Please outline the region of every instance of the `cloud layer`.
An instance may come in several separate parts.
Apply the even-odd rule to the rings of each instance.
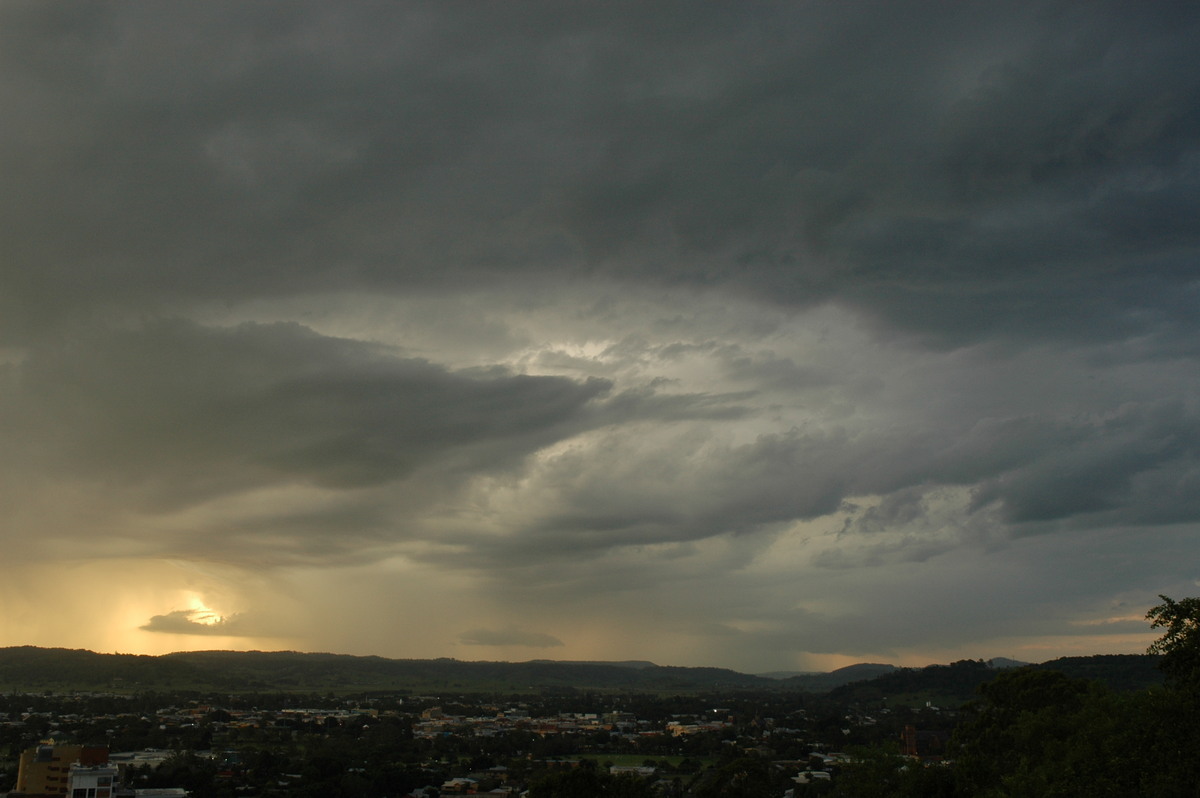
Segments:
[[[164,4],[7,3],[0,11],[0,86],[12,123],[0,132],[0,486],[2,543],[35,573],[80,568],[78,605],[106,561],[171,571],[122,599],[137,618],[75,642],[19,612],[0,629],[6,642],[153,650],[173,633],[238,637],[249,644],[418,657],[555,646],[569,659],[642,659],[776,671],[870,655],[893,660],[1141,649],[1142,637],[1098,621],[1140,614],[1158,594],[1194,591],[1200,489],[1197,324],[1200,179],[1200,14],[1188,4],[913,4],[756,3],[565,8],[557,4]],[[229,622],[205,626],[188,613],[197,595]]]

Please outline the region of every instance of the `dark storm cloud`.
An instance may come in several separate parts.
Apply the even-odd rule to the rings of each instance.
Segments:
[[[468,473],[511,464],[532,451],[578,429],[587,405],[611,387],[603,380],[574,381],[497,372],[479,375],[453,372],[427,361],[399,356],[375,345],[321,336],[295,324],[245,325],[224,330],[182,322],[164,322],[34,349],[16,370],[19,392],[7,400],[9,427],[64,473],[103,474],[114,483],[140,486],[159,507],[196,501],[258,485],[294,481],[332,488],[362,488],[397,480],[425,467]]]
[[[727,636],[771,645],[805,631],[841,647],[940,636],[890,614],[896,593],[929,584],[925,614],[987,577],[988,590],[956,606],[958,629],[1012,630],[1066,596],[1191,584],[1189,532],[1200,519],[1200,412],[1195,405],[1200,238],[1200,9],[1188,3],[635,3],[601,4],[313,3],[0,4],[0,173],[0,535],[50,563],[85,536],[98,557],[153,557],[296,576],[295,596],[316,583],[330,598],[297,607],[340,635],[382,639],[378,629],[349,630],[349,596],[438,594],[439,628],[468,629],[458,641],[472,645],[553,645],[561,641],[520,628],[565,628],[506,604],[515,594],[554,594],[565,615],[603,606],[622,618],[620,595],[661,609],[661,629],[703,610]],[[145,630],[218,634],[185,612],[154,616]],[[489,575],[521,583],[488,598],[495,620],[468,612]],[[1060,578],[1061,563],[1095,547],[1104,555]],[[1145,552],[1156,534],[1173,546],[1170,556]],[[845,606],[855,628],[815,598]],[[1032,597],[1021,607],[997,599],[1015,592]]]
[[[828,553],[819,559],[821,565],[922,561],[973,540],[987,540],[1005,526],[1021,534],[1046,533],[1072,524],[1096,528],[1200,522],[1200,505],[1193,490],[1198,483],[1197,445],[1200,420],[1193,410],[1171,403],[1126,406],[1110,417],[1053,420],[1022,417],[992,420],[958,429],[860,432],[800,430],[763,436],[742,446],[719,445],[706,437],[665,438],[645,451],[633,441],[561,454],[545,464],[543,473],[535,476],[539,505],[530,508],[519,536],[467,538],[491,562],[500,557],[511,567],[548,558],[576,559],[583,552],[703,540],[725,534],[769,533],[790,522],[846,513],[843,535],[887,536],[862,553]],[[949,488],[970,489],[971,499],[956,517],[939,510]],[[857,508],[855,496],[882,496],[878,505]]]
[[[542,470],[532,476],[538,501],[520,521],[522,535],[501,538],[468,536],[460,541],[480,552],[480,563],[504,562],[509,569],[559,558],[575,560],[582,554],[667,543],[678,544],[729,534],[740,535],[768,531],[774,526],[799,519],[812,519],[837,511],[847,497],[875,488],[873,460],[882,456],[880,438],[852,439],[847,433],[807,434],[796,431],[782,435],[763,435],[751,444],[728,446],[686,433],[652,442],[610,442],[595,448],[564,453],[543,464]],[[906,471],[888,476],[889,483],[922,477]],[[602,573],[605,565],[583,558],[590,568]],[[456,554],[438,555],[434,557],[450,565]],[[458,560],[457,565],[470,567],[476,560]]]
[[[954,4],[800,7],[784,3],[629,6],[565,10],[554,5],[258,4],[69,5],[6,4],[3,29],[4,96],[12,124],[0,140],[7,187],[3,212],[5,322],[12,332],[88,309],[357,287],[392,289],[548,274],[615,274],[625,279],[733,286],[791,304],[840,299],[886,321],[953,340],[993,333],[1082,336],[1115,335],[1190,322],[1195,302],[1178,303],[1178,294],[1195,276],[1200,77],[1191,60],[1197,12],[1187,4]]]
[[[746,416],[745,395],[659,394],[649,387],[612,394],[609,380],[526,376],[499,367],[453,370],[378,344],[323,336],[293,322],[217,328],[173,319],[118,330],[92,329],[88,335],[47,341],[4,370],[6,392],[0,400],[0,428],[8,441],[7,460],[36,468],[43,478],[99,483],[128,510],[161,516],[223,501],[236,502],[257,490],[321,489],[319,503],[281,499],[265,510],[251,508],[191,521],[186,535],[146,534],[155,552],[201,559],[269,565],[371,558],[391,543],[429,535],[422,514],[476,478],[520,473],[532,452],[587,431],[631,424],[734,420]]]
[[[1078,426],[1079,439],[1073,445],[1048,448],[1027,457],[1021,466],[981,482],[975,495],[976,507],[999,501],[1007,520],[1015,524],[1051,521],[1080,516],[1080,522],[1096,524],[1156,524],[1200,521],[1200,503],[1194,491],[1200,477],[1200,416],[1176,403],[1162,403],[1155,405],[1126,407],[1113,417]]]

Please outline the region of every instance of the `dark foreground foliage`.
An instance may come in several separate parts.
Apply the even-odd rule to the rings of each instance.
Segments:
[[[1055,670],[1029,667],[1004,672],[979,686],[979,699],[967,707],[951,741],[949,764],[928,765],[878,749],[845,768],[830,785],[815,785],[795,793],[800,795],[984,798],[1021,798],[1039,796],[1092,798],[1150,796],[1157,798],[1193,798],[1200,794],[1200,600],[1165,601],[1147,614],[1153,626],[1167,631],[1149,650],[1162,655],[1161,666],[1167,678],[1165,685],[1125,690]],[[1145,685],[1141,660],[1129,658],[1129,684]]]

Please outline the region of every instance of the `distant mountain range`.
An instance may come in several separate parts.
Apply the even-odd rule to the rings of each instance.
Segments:
[[[603,662],[535,660],[527,662],[471,662],[452,659],[405,660],[321,653],[204,651],[152,656],[96,653],[84,650],[28,647],[0,648],[0,690],[26,692],[49,690],[125,691],[176,690],[247,692],[356,692],[469,693],[569,692],[587,690],[655,692],[698,692],[714,690],[784,690],[817,693],[859,691],[864,696],[929,693],[967,699],[978,684],[993,677],[999,668],[1023,665],[1009,660],[965,661],[952,665],[913,669],[884,664],[858,664],[825,673],[751,675],[720,668],[660,666],[646,661]],[[1144,654],[1065,658],[1036,666],[1109,682],[1121,690],[1162,682],[1153,657]]]

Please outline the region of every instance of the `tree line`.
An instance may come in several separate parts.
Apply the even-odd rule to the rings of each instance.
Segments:
[[[1172,599],[1161,595],[1162,602],[1146,614],[1153,628],[1165,630],[1149,649],[1166,677],[1163,686],[1122,692],[1100,682],[1033,667],[1005,671],[979,687],[979,699],[967,706],[948,747],[949,763],[919,763],[894,749],[863,751],[857,762],[841,769],[832,782],[797,788],[794,795],[920,798],[1017,798],[1026,796],[1195,798],[1200,792],[1200,598]]]

